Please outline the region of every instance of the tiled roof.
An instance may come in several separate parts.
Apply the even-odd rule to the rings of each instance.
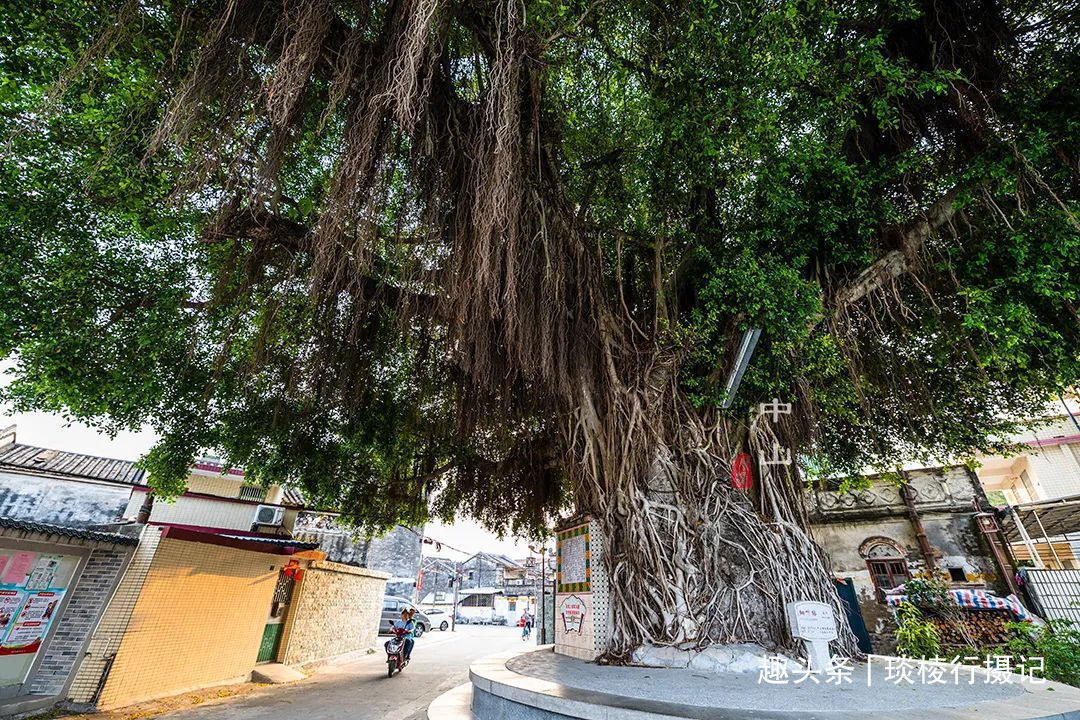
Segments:
[[[288,486],[283,488],[282,504],[287,505],[301,507],[306,507],[307,504],[303,494],[300,490]]]
[[[16,443],[0,446],[0,469],[14,469],[36,471],[52,474],[134,485],[145,485],[145,471],[136,467],[134,462],[42,448]]]
[[[492,563],[499,566],[518,569],[519,568],[524,568],[524,566],[516,561],[502,554],[491,553],[480,551],[465,561],[463,561],[467,564],[478,558],[480,562]]]
[[[138,544],[138,538],[114,533],[21,520],[7,517],[0,517],[0,528],[4,528],[51,535],[59,535],[71,538],[134,546]]]

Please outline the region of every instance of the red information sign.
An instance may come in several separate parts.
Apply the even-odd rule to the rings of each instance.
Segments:
[[[750,457],[747,453],[741,452],[736,454],[732,464],[732,472],[731,477],[732,487],[738,490],[747,491],[751,489],[753,482],[753,477]]]

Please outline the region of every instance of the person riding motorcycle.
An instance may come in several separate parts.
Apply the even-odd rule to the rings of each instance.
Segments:
[[[401,612],[401,619],[394,621],[392,626],[394,630],[403,629],[406,633],[404,636],[404,655],[406,662],[410,659],[412,650],[414,645],[414,636],[415,624],[412,618],[414,612],[404,608]]]

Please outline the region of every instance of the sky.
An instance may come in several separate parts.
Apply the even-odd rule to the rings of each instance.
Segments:
[[[136,432],[122,432],[113,438],[81,423],[67,421],[59,414],[37,412],[33,413],[13,413],[0,404],[0,430],[14,423],[17,427],[16,441],[24,444],[125,460],[136,460],[152,446],[156,439],[155,433],[149,428]],[[499,539],[475,522],[463,520],[448,526],[434,523],[423,529],[426,536],[464,551],[459,553],[445,546],[437,553],[434,545],[424,545],[424,555],[437,555],[461,561],[478,550],[504,554],[516,559],[526,558],[529,554],[528,543],[510,538]]]

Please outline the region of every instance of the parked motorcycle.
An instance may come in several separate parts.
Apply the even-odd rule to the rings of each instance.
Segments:
[[[387,654],[387,663],[388,677],[392,677],[396,671],[401,671],[409,662],[405,657],[405,638],[407,631],[402,628],[393,629],[394,637],[386,642],[385,647]]]

